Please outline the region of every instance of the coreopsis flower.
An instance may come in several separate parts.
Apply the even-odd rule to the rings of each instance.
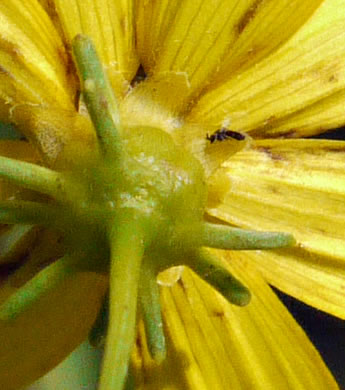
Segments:
[[[139,389],[337,389],[337,385],[313,346],[269,287],[268,283],[308,304],[344,319],[345,255],[344,142],[301,139],[344,124],[345,56],[344,2],[340,0],[284,1],[170,0],[3,0],[0,4],[0,120],[14,123],[28,141],[1,141],[0,175],[3,179],[0,209],[1,234],[2,263],[22,261],[22,265],[3,282],[0,291],[0,383],[4,390],[20,389],[50,370],[88,336],[96,343],[108,329],[100,385],[101,390],[123,389],[127,377]]]

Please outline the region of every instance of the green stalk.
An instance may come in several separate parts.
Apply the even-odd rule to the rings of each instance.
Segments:
[[[11,295],[17,292],[19,288],[20,288],[31,279],[35,277],[38,272],[42,271],[42,264],[48,264],[54,259],[62,257],[63,248],[63,244],[58,242],[60,237],[48,230],[44,230],[39,232],[41,241],[30,250],[30,254],[26,256],[25,261],[16,271],[7,276],[1,285],[0,294],[0,305]],[[17,229],[17,233],[23,232],[25,228],[29,227],[31,225],[15,225],[12,227]],[[26,251],[31,247],[24,243]],[[36,234],[37,232],[37,226],[36,228]],[[23,228],[21,230],[17,228]]]
[[[0,176],[5,179],[17,185],[49,195],[55,198],[57,194],[61,193],[61,189],[64,183],[62,175],[50,169],[33,164],[9,158],[0,156]]]
[[[76,64],[79,74],[83,94],[87,108],[92,120],[100,142],[106,154],[109,154],[113,159],[121,155],[121,142],[118,131],[120,127],[120,121],[118,105],[109,81],[90,38],[79,33],[72,42],[72,46]]]
[[[144,236],[143,229],[136,219],[132,218],[121,223],[116,220],[116,226],[112,230],[110,235],[111,245],[110,295],[110,303],[109,324],[99,390],[122,390],[124,386],[126,378],[130,356],[135,337],[138,288],[140,277],[140,271],[144,248],[144,244],[143,240]]]
[[[204,280],[212,286],[226,298],[229,302],[238,306],[245,306],[250,302],[251,296],[250,291],[226,269],[218,257],[213,255],[203,248],[195,256],[191,256],[187,265]]]
[[[36,237],[37,229],[34,225],[19,224],[17,225],[13,225],[9,227],[4,231],[1,232],[0,239],[0,264],[12,263],[13,261],[17,261],[20,256],[29,248]],[[0,291],[0,298],[1,296],[1,290],[4,288],[2,284]],[[0,300],[1,303],[1,297]]]
[[[81,256],[78,255],[67,255],[48,266],[40,272],[15,293],[8,298],[0,307],[0,320],[10,321],[14,319],[30,307],[50,290],[55,286],[63,282],[67,278],[69,274],[77,272],[79,268],[76,265]]]
[[[221,249],[232,250],[247,250],[270,249],[289,247],[293,246],[297,243],[294,238],[290,233],[280,232],[265,232],[245,230],[225,225],[221,225],[209,223],[204,223],[202,242],[204,246]]]
[[[153,266],[154,262],[149,259],[142,268],[140,283],[140,300],[143,317],[147,339],[148,348],[151,356],[157,364],[161,363],[165,358],[166,354],[165,336],[163,330],[163,323],[161,314],[160,297],[159,288],[157,282],[157,274]]]

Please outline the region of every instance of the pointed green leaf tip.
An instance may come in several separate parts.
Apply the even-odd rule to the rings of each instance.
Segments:
[[[149,258],[144,258],[144,265],[141,272],[140,291],[140,306],[145,327],[148,347],[149,352],[153,360],[159,365],[165,358],[166,354],[166,347],[165,338],[163,330],[163,324],[161,312],[159,289],[157,282],[157,275],[152,265],[155,262]]]
[[[195,256],[189,258],[189,265],[191,269],[212,286],[220,293],[231,303],[238,306],[245,306],[250,303],[251,296],[250,291],[236,278],[226,269],[218,257],[211,254],[208,250],[202,249],[196,253]]]
[[[72,46],[75,59],[79,73],[79,76],[85,101],[90,115],[97,131],[99,141],[105,152],[113,158],[119,158],[121,151],[121,140],[119,135],[120,121],[117,100],[112,90],[110,83],[97,54],[96,50],[91,40],[86,35],[78,34],[72,42]]]
[[[210,223],[205,223],[203,233],[203,245],[206,246],[220,249],[235,250],[247,250],[270,249],[290,247],[296,244],[294,237],[290,233],[280,232],[267,232],[253,231],[236,228],[230,226]]]

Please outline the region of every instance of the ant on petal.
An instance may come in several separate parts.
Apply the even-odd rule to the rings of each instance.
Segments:
[[[215,142],[216,141],[223,141],[229,138],[235,139],[236,140],[241,141],[245,139],[244,135],[238,132],[230,130],[224,127],[222,127],[214,132],[210,137],[208,133],[205,138],[210,141],[211,144]]]

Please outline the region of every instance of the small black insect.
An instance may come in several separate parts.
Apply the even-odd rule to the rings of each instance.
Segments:
[[[210,137],[208,133],[205,138],[210,141],[211,144],[215,142],[216,141],[223,141],[229,138],[232,138],[241,141],[245,139],[244,135],[238,132],[230,130],[224,127],[222,127],[214,132]]]

